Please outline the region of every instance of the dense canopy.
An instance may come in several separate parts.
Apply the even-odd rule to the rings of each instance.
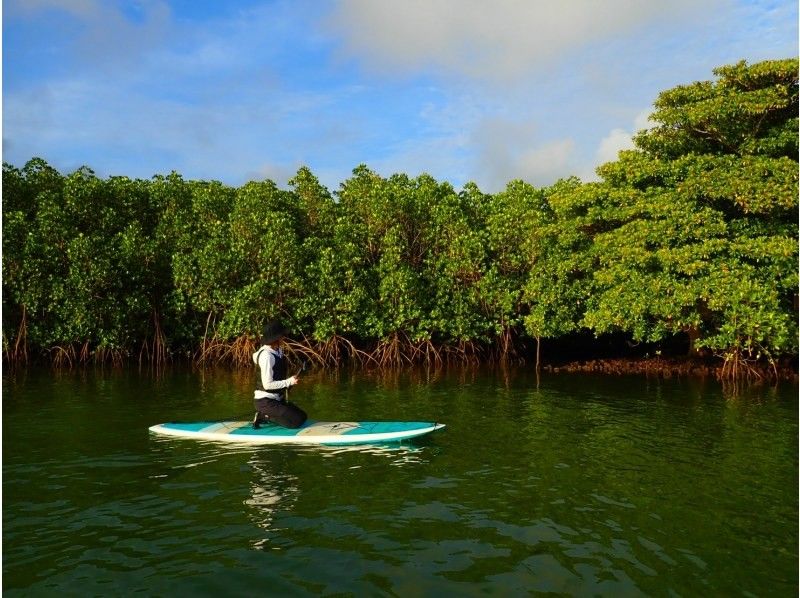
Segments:
[[[724,358],[726,376],[740,376],[750,362],[797,353],[798,267],[798,60],[793,59],[719,67],[715,79],[666,90],[655,101],[651,127],[635,136],[635,148],[599,168],[600,182],[583,183],[573,177],[542,189],[518,180],[492,196],[469,184],[459,191],[427,175],[382,177],[362,165],[333,194],[304,166],[283,190],[267,179],[235,188],[215,182],[185,180],[177,173],[141,181],[116,176],[101,180],[86,166],[65,177],[40,159],[3,167],[3,346],[5,358],[19,362],[46,351],[55,361],[121,360],[130,355],[162,362],[172,354],[192,354],[203,359],[243,358],[266,319],[282,318],[292,330],[299,348],[323,362],[336,363],[345,356],[387,364],[469,357],[480,351],[500,356],[514,353],[525,339],[559,338],[580,331],[626,334],[633,342],[659,343],[684,334],[691,350],[706,350]]]

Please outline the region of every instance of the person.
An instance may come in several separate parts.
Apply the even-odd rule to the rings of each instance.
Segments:
[[[265,326],[260,342],[260,347],[253,355],[253,361],[257,367],[254,398],[256,413],[253,420],[253,428],[259,429],[262,423],[269,421],[288,428],[298,428],[306,421],[307,415],[303,410],[287,401],[287,389],[299,382],[298,374],[287,378],[287,361],[280,345],[288,330],[278,321],[271,321]]]

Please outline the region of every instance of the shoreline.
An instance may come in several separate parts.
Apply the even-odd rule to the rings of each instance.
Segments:
[[[800,383],[797,358],[785,357],[778,360],[774,365],[766,363],[748,363],[737,379],[726,378],[723,361],[719,358],[703,357],[629,357],[602,357],[578,359],[545,363],[540,366],[540,372],[559,374],[599,374],[607,376],[641,376],[665,379],[676,378],[710,378],[721,381],[736,381],[748,384],[756,384],[782,382]],[[78,370],[90,368],[109,369],[151,369],[159,370],[186,367],[192,370],[223,369],[238,371],[246,371],[250,369],[249,363],[226,359],[211,359],[204,362],[197,362],[188,357],[174,356],[162,363],[139,362],[135,359],[121,359],[108,362],[88,360],[76,362],[36,359],[23,363],[15,363],[3,358],[3,375],[43,367],[58,370]],[[513,364],[524,369],[535,369],[534,361],[518,357],[514,358],[493,358],[485,360],[447,360],[437,363],[425,363],[421,361],[399,364],[379,364],[353,360],[344,360],[336,364],[315,364],[322,370],[333,371],[345,369],[370,372],[383,371],[389,372],[422,367],[432,367],[437,370],[458,367],[493,367]],[[290,356],[290,362],[296,362],[297,354]]]
[[[655,376],[661,378],[684,377],[723,379],[723,365],[721,360],[711,360],[703,358],[681,358],[645,357],[643,358],[601,358],[573,361],[557,365],[545,365],[541,367],[542,371],[557,373],[587,373],[604,374],[612,376],[635,375]],[[784,381],[798,383],[797,361],[784,359],[774,365],[760,363],[748,365],[748,375],[743,377],[743,381],[754,383]]]

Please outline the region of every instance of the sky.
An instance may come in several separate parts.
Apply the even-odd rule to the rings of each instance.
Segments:
[[[471,181],[487,192],[501,191],[510,180],[521,179],[541,188],[567,176],[596,180],[595,168],[632,145],[631,135],[646,126],[658,92],[695,81],[712,79],[715,66],[798,56],[798,0],[238,0],[3,0],[2,5],[2,160],[20,167],[32,157],[42,157],[64,174],[86,165],[102,177],[121,175],[140,178],[177,171],[186,179],[218,180],[233,186],[268,178],[284,187],[300,166],[307,166],[333,192],[362,163],[382,175],[427,173],[458,188]]]

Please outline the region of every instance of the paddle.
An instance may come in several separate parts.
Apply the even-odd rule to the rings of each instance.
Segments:
[[[308,368],[308,366],[309,362],[306,360],[302,360],[299,372],[297,372],[297,376],[304,373]],[[288,403],[289,395],[289,388],[288,386],[285,390],[286,394],[286,400]]]

